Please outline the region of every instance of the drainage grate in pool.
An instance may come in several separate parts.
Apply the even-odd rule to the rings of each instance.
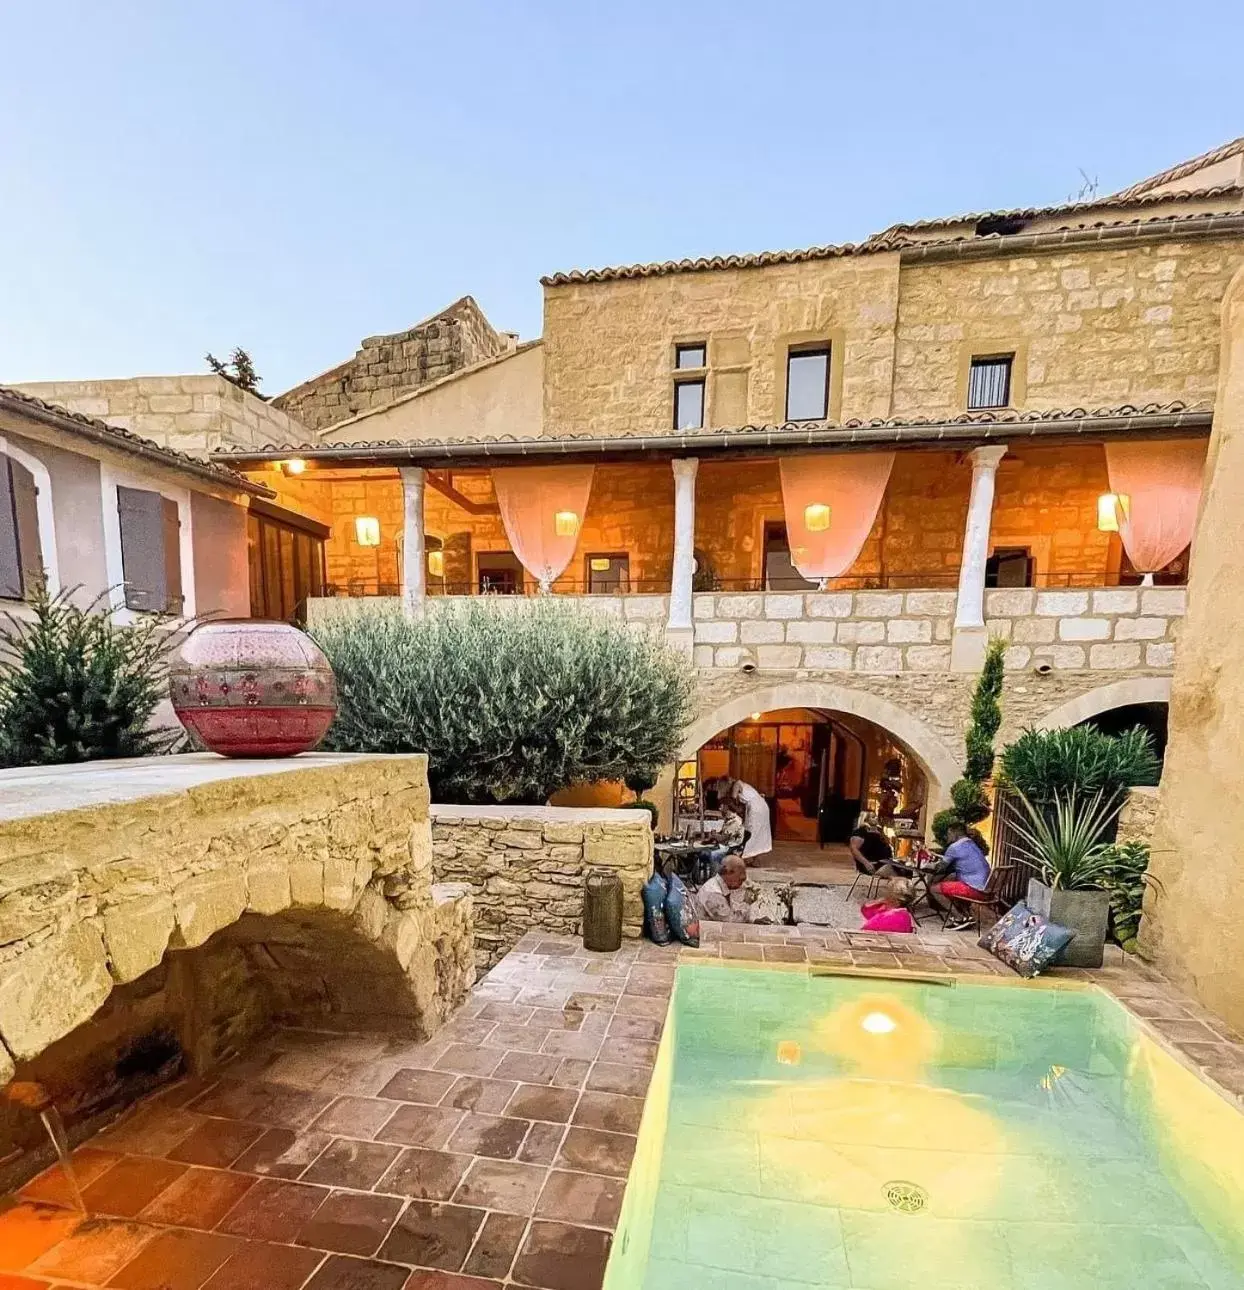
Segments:
[[[928,1193],[916,1183],[900,1180],[894,1180],[883,1185],[883,1193],[890,1206],[899,1212],[911,1214],[918,1213],[925,1209],[928,1201]]]

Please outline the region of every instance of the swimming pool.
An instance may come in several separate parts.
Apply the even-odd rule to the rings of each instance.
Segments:
[[[810,1287],[903,1290],[1235,1290],[1244,1287],[1244,1116],[1149,1037],[1115,1000],[1093,989],[978,981],[937,984],[693,964],[681,966],[605,1282],[605,1290],[806,1290]]]

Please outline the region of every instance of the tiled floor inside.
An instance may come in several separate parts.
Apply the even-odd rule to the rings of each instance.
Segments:
[[[589,954],[574,938],[532,932],[479,984],[459,1015],[428,1044],[299,1030],[283,1030],[211,1079],[185,1079],[136,1108],[74,1153],[88,1214],[74,1209],[66,1179],[53,1168],[0,1206],[0,1290],[57,1286],[160,1290],[490,1290],[507,1284],[551,1290],[596,1290],[603,1274],[674,975],[678,950],[629,941],[617,954]],[[891,938],[830,929],[704,925],[704,945],[686,956],[891,972],[1004,973],[969,937],[936,931]],[[1230,1095],[1244,1096],[1244,1051],[1237,1037],[1139,964],[1116,962],[1096,973],[1080,973],[1107,986]]]

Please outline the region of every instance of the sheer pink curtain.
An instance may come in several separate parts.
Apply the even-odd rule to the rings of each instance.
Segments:
[[[1191,542],[1200,499],[1207,448],[1206,440],[1152,440],[1144,441],[1108,441],[1105,445],[1110,491],[1128,500],[1119,517],[1119,531],[1123,546],[1134,567],[1141,573],[1154,573],[1174,560]]]
[[[491,473],[504,527],[512,549],[524,568],[538,580],[542,591],[548,591],[552,583],[566,568],[574,554],[591,491],[594,469],[590,464],[494,468]]]
[[[869,534],[882,501],[895,458],[894,452],[868,453],[820,453],[780,458],[781,483],[791,559],[801,575],[810,580],[823,580],[841,575],[853,564]]]

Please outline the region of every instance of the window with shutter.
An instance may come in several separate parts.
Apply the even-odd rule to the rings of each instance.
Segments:
[[[183,611],[184,598],[181,573],[180,518],[178,505],[175,500],[162,497],[162,531],[165,583],[165,593],[164,612],[179,614]]]
[[[44,575],[38,523],[37,490],[33,474],[18,462],[4,455],[0,455],[0,598],[20,599],[28,596]]]
[[[117,485],[117,496],[120,525],[125,604],[128,608],[149,612],[164,612],[169,600],[168,563],[166,557],[165,499],[157,492]],[[178,557],[176,593],[180,600],[180,565]]]

